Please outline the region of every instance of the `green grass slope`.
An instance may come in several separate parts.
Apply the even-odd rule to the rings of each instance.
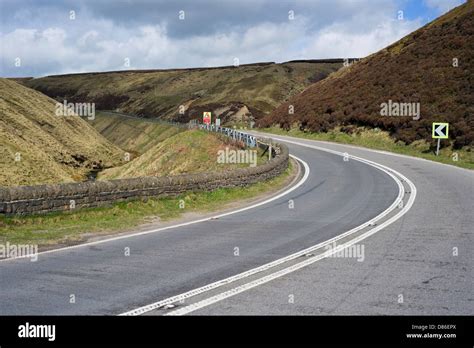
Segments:
[[[172,136],[185,130],[185,129],[162,123],[155,122],[144,119],[136,119],[124,117],[123,116],[107,112],[98,112],[94,120],[88,121],[97,131],[110,141],[125,151],[129,153],[132,159],[144,153],[159,143]]]
[[[108,169],[100,173],[98,179],[130,178],[144,176],[165,176],[201,172],[212,172],[224,170],[231,170],[240,167],[247,166],[250,164],[234,163],[218,163],[218,151],[223,150],[227,147],[233,150],[239,150],[239,146],[227,138],[218,136],[215,134],[195,129],[185,131],[170,137],[156,145],[137,158],[122,166]],[[266,157],[261,157],[261,151],[258,154],[258,163],[262,163]]]

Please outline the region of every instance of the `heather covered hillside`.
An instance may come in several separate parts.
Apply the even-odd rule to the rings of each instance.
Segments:
[[[423,140],[433,143],[431,139],[431,125],[433,121],[450,122],[450,142],[443,142],[442,146],[451,145],[455,149],[473,145],[474,133],[474,2],[469,1],[384,49],[362,60],[342,69],[325,79],[310,86],[304,91],[283,104],[259,122],[262,127],[277,125],[285,129],[289,129],[295,126],[304,131],[317,132],[327,132],[336,128],[349,134],[355,131],[357,127],[376,128],[386,131],[396,141],[401,141],[407,144]],[[419,103],[421,117],[405,116],[381,116],[381,105],[390,101],[397,103]],[[294,113],[290,114],[291,105],[294,109]]]

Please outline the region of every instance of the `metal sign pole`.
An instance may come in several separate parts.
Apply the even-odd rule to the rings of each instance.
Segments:
[[[442,139],[438,138],[437,141],[438,139],[437,143],[436,156],[440,155],[439,154],[440,144],[440,140]]]

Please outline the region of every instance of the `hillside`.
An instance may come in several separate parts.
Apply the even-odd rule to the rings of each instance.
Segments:
[[[160,142],[132,161],[119,167],[111,168],[100,173],[98,179],[130,178],[144,176],[165,176],[201,172],[211,172],[234,169],[238,167],[248,166],[249,164],[218,163],[218,150],[225,150],[227,146],[230,150],[237,150],[240,148],[229,139],[224,137],[220,137],[213,133],[209,133],[204,131],[194,129],[188,130],[172,136]],[[259,152],[258,159],[258,163],[262,163],[266,158],[261,157]]]
[[[202,117],[202,111],[212,111],[221,117],[223,122],[245,122],[262,117],[293,95],[299,93],[307,86],[326,77],[326,76],[342,67],[342,60],[333,60],[288,62],[280,64],[266,63],[224,67],[163,70],[144,70],[62,75],[31,79],[25,79],[23,83],[55,99],[82,102],[95,102],[98,110],[117,110],[126,113],[147,117],[156,117],[186,122],[190,119]],[[179,113],[180,105],[183,113]]]
[[[94,120],[88,121],[93,127],[107,139],[125,151],[129,153],[131,159],[144,153],[159,143],[172,136],[185,130],[187,128],[180,128],[167,124],[150,120],[129,118],[107,112],[98,112]]]
[[[88,123],[78,116],[56,116],[55,101],[34,90],[25,87],[15,82],[0,77],[0,186],[41,184],[45,183],[79,181],[85,179],[87,173],[92,170],[120,164],[124,153],[117,147],[109,142],[92,128]]]
[[[387,132],[396,141],[401,141],[407,144],[423,139],[432,144],[431,135],[431,125],[433,121],[444,121],[450,123],[450,138],[454,149],[472,145],[474,138],[474,80],[474,1],[469,1],[390,46],[360,61],[333,74],[328,78],[312,85],[300,94],[295,96],[260,121],[258,125],[262,127],[277,125],[287,130],[295,126],[304,131],[317,132],[325,132],[337,128],[349,134],[355,131],[355,127],[378,128]],[[419,120],[404,116],[381,116],[381,104],[390,101],[402,103],[420,103],[421,116]],[[288,106],[293,104],[295,112],[292,116],[288,114]],[[457,67],[453,66],[455,57],[458,63]],[[444,141],[441,146],[448,146],[448,142]]]

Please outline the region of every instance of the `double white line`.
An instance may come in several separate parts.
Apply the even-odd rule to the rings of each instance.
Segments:
[[[305,255],[315,251],[349,236],[367,227],[372,226],[378,221],[384,218],[394,210],[399,209],[405,194],[405,189],[401,180],[405,181],[410,188],[411,193],[407,202],[399,211],[399,212],[382,223],[353,239],[339,246],[336,250],[332,249],[304,261],[292,265],[265,276],[184,307],[177,309],[165,315],[184,315],[218,302],[293,272],[329,256],[363,240],[383,229],[397,220],[410,210],[416,198],[416,186],[402,174],[388,167],[369,160],[313,145],[272,137],[276,140],[331,153],[358,161],[379,169],[388,175],[397,183],[399,190],[397,197],[390,207],[374,218],[361,225],[338,236],[285,257],[236,275],[207,285],[145,306],[120,314],[131,316],[140,315],[184,300],[249,277]],[[279,195],[280,197],[292,191],[306,181],[310,171],[308,164],[299,158],[293,156],[305,166],[305,176],[297,185]]]

